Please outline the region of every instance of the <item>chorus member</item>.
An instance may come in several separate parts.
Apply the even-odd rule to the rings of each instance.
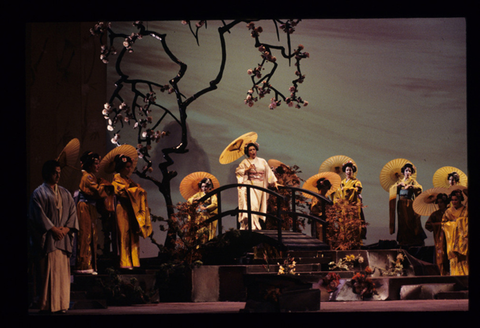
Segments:
[[[325,197],[327,193],[332,187],[332,185],[328,179],[323,177],[318,179],[316,183],[316,187],[319,194]],[[326,217],[323,216],[322,205],[323,202],[316,197],[312,201],[310,209],[310,215],[318,216],[326,221]],[[326,242],[323,239],[323,224],[317,221],[315,222],[316,230],[316,238],[320,240]],[[325,204],[325,213],[329,206],[332,206],[329,204]]]
[[[458,173],[456,172],[452,172],[448,174],[447,179],[448,177],[448,182],[450,186],[454,186],[459,184],[460,182],[460,177]]]
[[[442,219],[445,212],[449,203],[449,199],[447,195],[443,193],[439,193],[436,197],[435,202],[439,208],[430,215],[425,224],[425,227],[428,231],[433,232],[435,249],[435,260],[438,267],[441,275],[449,275],[449,263],[446,250],[446,244],[445,237],[444,233],[442,229]]]
[[[357,207],[357,214],[360,219],[361,223],[360,239],[366,239],[366,224],[363,212],[362,205],[362,196],[361,194],[363,189],[361,181],[354,176],[357,170],[356,166],[353,162],[349,161],[342,165],[342,170],[345,174],[346,177],[342,181],[338,190],[334,193],[333,198],[333,202],[337,203],[341,201],[346,201],[349,205]]]
[[[98,172],[100,163],[100,156],[96,153],[87,150],[80,159],[82,170],[82,176],[79,187],[77,206],[77,212],[79,224],[79,229],[77,237],[77,255],[75,269],[75,273],[88,274],[97,274],[97,257],[96,257],[98,237],[97,224],[98,215],[97,208],[97,202],[102,201],[108,196],[107,189],[113,187],[110,182],[95,176]]]
[[[68,190],[58,185],[61,169],[59,162],[51,160],[44,163],[42,170],[43,184],[36,188],[31,197],[29,208],[29,217],[31,230],[31,240],[38,256],[36,267],[39,271],[39,282],[40,292],[39,306],[40,311],[51,312],[60,312],[65,313],[70,307],[70,258],[73,248],[74,234],[79,228],[75,204],[72,196]]]
[[[268,164],[267,161],[262,158],[257,157],[258,144],[254,143],[248,143],[244,149],[245,155],[249,158],[245,158],[236,169],[235,173],[239,184],[249,184],[266,188],[270,185],[277,187],[277,179]],[[268,193],[250,187],[251,210],[266,213],[267,207]],[[247,188],[240,187],[238,193],[240,210],[247,210]],[[265,222],[266,219],[264,215],[251,214],[252,224],[252,230],[257,230],[262,229],[261,221]],[[241,225],[240,229],[248,229],[248,213],[239,213],[239,221]]]
[[[421,216],[416,213],[413,209],[413,202],[416,196],[417,196],[423,191],[422,187],[412,176],[415,172],[415,167],[410,163],[406,163],[401,169],[401,171],[404,176],[397,181],[390,189],[390,193],[398,196],[397,207],[398,224],[397,241],[402,246],[424,246],[424,240],[426,236],[421,224]],[[390,233],[393,234],[395,223],[395,213],[391,211],[390,224]]]
[[[442,219],[442,228],[445,234],[447,254],[450,262],[450,275],[469,275],[468,252],[468,209],[461,203],[464,199],[462,191],[456,188],[450,195],[450,207],[445,212]]]
[[[133,162],[129,156],[120,154],[115,156],[115,169],[116,173],[112,182],[118,202],[116,208],[116,214],[118,237],[118,243],[120,258],[119,268],[132,270],[135,267],[140,267],[139,244],[139,237],[147,238],[152,232],[152,227],[150,213],[147,200],[147,193],[141,186],[133,181],[130,177]]]
[[[218,196],[214,195],[207,199],[202,203],[197,206],[195,222],[199,224],[205,221],[214,216],[218,213],[218,204],[217,197]],[[187,200],[187,204],[193,204],[212,190],[213,190],[213,184],[210,178],[205,177],[198,183],[199,191]],[[205,229],[200,229],[200,234],[206,234],[201,238],[204,242],[208,240],[213,239],[215,236],[217,225],[217,221],[213,221],[206,226]]]

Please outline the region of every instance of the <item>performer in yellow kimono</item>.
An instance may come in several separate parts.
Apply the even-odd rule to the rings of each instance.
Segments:
[[[438,209],[430,215],[426,222],[425,227],[428,231],[433,232],[435,249],[435,259],[441,275],[449,275],[449,263],[446,250],[446,244],[445,237],[444,233],[442,229],[442,219],[446,209],[449,202],[449,199],[447,195],[443,193],[439,193],[436,198],[435,203],[438,207]]]
[[[413,201],[423,190],[421,185],[411,176],[415,171],[415,167],[410,163],[406,163],[401,169],[402,174],[404,174],[404,177],[399,179],[397,182],[390,187],[390,234],[395,233],[395,201],[398,194],[397,212],[398,214],[398,225],[397,240],[400,245],[405,246],[424,246],[424,241],[426,235],[421,225],[421,216],[415,213],[413,209]]]
[[[218,196],[214,195],[206,200],[202,204],[198,204],[197,210],[197,214],[195,220],[197,224],[202,222],[212,217],[218,213],[218,204],[217,197]],[[198,183],[199,191],[187,200],[187,204],[192,204],[197,201],[207,193],[213,189],[213,184],[210,178],[204,178]],[[204,243],[205,242],[215,237],[216,230],[218,220],[210,223],[205,227],[198,232],[203,235],[202,239]]]
[[[102,201],[109,196],[106,189],[111,188],[110,196],[113,196],[113,187],[110,182],[100,178],[97,178],[95,174],[98,173],[100,157],[98,154],[88,151],[82,155],[80,160],[82,168],[82,176],[79,187],[79,191],[77,205],[77,214],[80,228],[77,237],[77,254],[75,270],[76,273],[91,274],[97,274],[96,256],[97,246],[97,225],[96,223],[98,216],[96,205],[96,201]]]
[[[469,253],[468,248],[468,210],[462,203],[464,197],[461,190],[458,189],[453,191],[450,195],[451,206],[446,210],[442,220],[442,228],[445,234],[447,246],[447,254],[450,261],[450,275],[468,275],[469,273],[468,257]]]
[[[132,159],[125,155],[115,155],[115,169],[116,173],[112,183],[114,186],[118,202],[116,206],[116,211],[120,260],[120,268],[130,269],[140,266],[139,253],[139,236],[146,238],[152,234],[152,227],[150,213],[147,201],[147,194],[145,190],[129,178],[132,167]]]
[[[235,172],[239,184],[249,184],[266,188],[270,185],[274,185],[277,186],[277,179],[268,164],[267,161],[262,158],[257,157],[258,144],[254,143],[248,143],[244,150],[248,158],[243,160],[237,168]],[[251,210],[266,213],[267,207],[268,194],[260,190],[254,189],[250,189],[251,206]],[[246,188],[241,187],[238,192],[239,202],[239,209],[243,210],[247,210],[247,199]],[[252,230],[258,230],[262,229],[260,221],[261,220],[265,222],[266,217],[261,215],[252,214]],[[247,213],[240,213],[238,219],[241,224],[241,229],[248,229],[248,217]]]
[[[339,188],[333,195],[333,202],[336,203],[342,200],[347,201],[350,205],[358,207],[358,215],[361,221],[363,227],[361,229],[360,238],[365,240],[366,236],[365,220],[362,207],[362,197],[361,193],[363,188],[361,181],[356,178],[354,174],[357,170],[356,166],[353,162],[349,161],[342,165],[342,171],[346,173],[346,178],[342,180]]]

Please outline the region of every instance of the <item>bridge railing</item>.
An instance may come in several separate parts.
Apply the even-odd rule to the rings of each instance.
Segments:
[[[284,189],[291,191],[291,212],[282,212],[292,216],[292,229],[295,233],[297,230],[297,218],[301,216],[312,220],[311,229],[311,236],[314,237],[316,236],[316,227],[315,222],[320,222],[323,226],[322,233],[323,241],[326,241],[326,227],[327,223],[325,219],[325,205],[334,203],[331,200],[324,196],[309,190],[291,186],[279,186],[279,188]],[[296,192],[299,192],[308,194],[319,199],[321,203],[321,210],[322,216],[320,217],[296,211],[296,201],[297,197]]]
[[[222,219],[226,216],[237,216],[237,229],[238,227],[238,217],[239,213],[247,213],[248,227],[248,231],[252,232],[252,214],[269,217],[275,220],[277,227],[277,239],[280,244],[282,241],[282,214],[286,214],[291,216],[293,220],[293,231],[296,231],[296,223],[298,217],[305,217],[312,220],[312,223],[318,221],[325,226],[326,222],[323,218],[325,218],[325,203],[332,204],[331,200],[323,196],[312,191],[300,188],[287,186],[278,186],[282,189],[286,189],[291,191],[291,211],[282,211],[281,206],[286,197],[272,190],[258,186],[247,184],[237,184],[239,183],[221,186],[208,193],[197,201],[201,203],[214,195],[217,195],[218,209],[218,214],[217,214],[203,222],[205,225],[218,220],[217,229],[217,235],[223,234]],[[307,193],[315,197],[319,198],[322,204],[322,218],[296,211],[296,192]],[[277,209],[275,214],[269,213],[265,213],[252,210],[250,190],[252,188],[268,193],[269,197],[275,197],[276,201]],[[235,188],[246,188],[247,209],[241,209],[237,208],[223,211],[222,206],[222,192]],[[315,236],[316,226],[312,224],[312,236]],[[325,240],[325,233],[326,229],[323,229],[323,240]]]

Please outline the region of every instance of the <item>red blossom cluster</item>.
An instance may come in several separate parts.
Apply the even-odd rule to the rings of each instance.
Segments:
[[[334,292],[338,287],[340,283],[340,277],[337,273],[333,272],[329,272],[323,279],[322,281],[322,285],[325,286],[326,286],[327,292],[332,293],[330,292]]]
[[[255,24],[252,22],[251,22],[247,24],[247,27],[250,31],[251,29],[251,36],[254,38],[258,37],[263,31],[263,28],[261,27],[255,27]]]
[[[258,48],[258,49],[261,53],[261,57],[266,60],[270,62],[276,62],[276,57],[272,55],[269,51],[267,51],[266,47],[263,45]]]
[[[295,30],[295,28],[300,20],[291,20],[289,19],[284,23],[280,25],[280,27],[284,32],[288,34],[292,34]]]
[[[356,294],[360,295],[361,299],[370,298],[375,294],[378,294],[376,289],[375,284],[370,276],[374,272],[368,265],[364,272],[356,272],[354,276],[352,277],[351,281],[352,291]]]

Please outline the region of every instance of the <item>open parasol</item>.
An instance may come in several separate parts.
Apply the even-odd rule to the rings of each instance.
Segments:
[[[342,165],[347,162],[350,161],[357,167],[357,171],[353,173],[353,177],[354,175],[355,177],[358,172],[358,167],[356,163],[350,158],[344,155],[336,155],[329,158],[323,162],[319,168],[319,173],[326,172],[333,172],[338,174],[341,178],[341,179],[345,179],[346,177],[345,172],[342,171]]]
[[[459,174],[460,180],[458,184],[458,185],[466,187],[468,187],[468,180],[467,176],[464,172],[457,168],[450,166],[445,166],[440,168],[434,173],[433,178],[433,185],[434,187],[438,187],[449,188],[450,186],[449,182],[448,181],[448,175],[453,172],[455,172]]]
[[[197,171],[199,172],[194,172],[188,175],[181,181],[179,189],[182,196],[187,200],[195,194],[200,191],[198,185],[199,182],[204,178],[209,178],[212,182],[214,190],[220,186],[219,182],[217,178],[211,174],[207,172]]]
[[[116,155],[122,154],[127,156],[131,158],[133,163],[132,162],[132,167],[135,169],[138,161],[138,154],[136,148],[128,144],[124,144],[113,149],[102,159],[100,163],[99,172],[104,174],[109,175],[115,172],[115,162],[114,160]]]
[[[274,169],[275,171],[275,169],[283,164],[283,165],[287,165],[278,160],[274,159],[269,159],[267,162],[269,166],[270,167]]]
[[[389,192],[390,187],[398,181],[403,175],[401,172],[401,168],[407,163],[412,163],[406,159],[401,158],[397,158],[388,162],[382,169],[380,173],[380,182],[383,189]],[[415,170],[415,173],[412,173],[412,177],[415,179],[417,175],[417,170]]]
[[[443,193],[448,195],[446,188],[436,187],[437,188],[432,188],[425,191],[419,194],[415,199],[413,203],[413,208],[416,213],[423,216],[430,216],[434,211],[438,210],[438,205],[435,204],[436,199],[438,194]]]
[[[56,159],[60,164],[61,169],[61,173],[59,183],[61,185],[68,185],[68,182],[71,181],[71,177],[72,173],[76,171],[80,172],[79,168],[75,167],[76,162],[77,164],[80,148],[80,142],[78,138],[74,138],[70,140],[60,153]]]
[[[219,162],[222,164],[228,164],[232,162],[245,155],[244,151],[244,147],[249,143],[257,141],[258,134],[254,132],[249,132],[237,138],[233,141],[224,149],[219,158]]]
[[[307,179],[304,184],[302,188],[316,193],[320,193],[316,186],[317,181],[321,178],[327,179],[333,185],[328,191],[325,196],[328,196],[334,192],[340,187],[341,181],[341,177],[337,173],[331,172],[323,172],[315,175]],[[303,193],[304,197],[309,198],[313,198],[313,196],[307,193]]]

